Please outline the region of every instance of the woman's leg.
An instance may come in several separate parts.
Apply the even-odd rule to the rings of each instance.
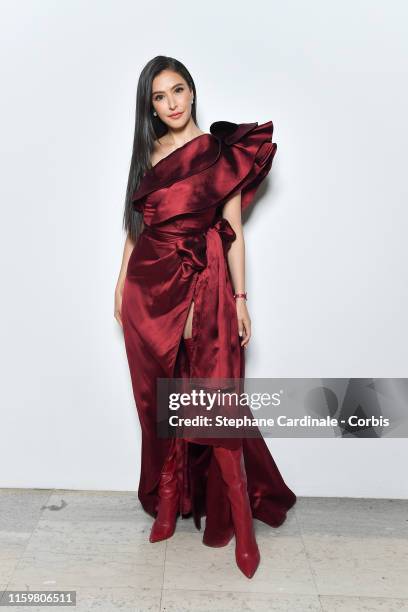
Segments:
[[[187,338],[183,338],[184,343],[186,350],[186,355],[187,353],[189,372],[190,370],[190,366],[192,358],[193,350],[193,339],[194,338],[191,337]]]
[[[159,497],[159,503],[157,516],[153,524],[149,538],[150,542],[155,542],[169,538],[173,535],[179,508],[180,496],[178,479],[177,440],[173,438],[171,441],[170,450],[163,466],[160,478],[158,491]]]
[[[248,495],[246,474],[242,447],[234,450],[214,446],[213,452],[221,472],[221,476],[226,485],[236,540],[235,556],[238,567],[248,578],[252,578],[255,573],[260,561],[260,555],[254,532],[252,513]],[[207,534],[204,530],[203,542],[208,546],[220,547],[228,544],[233,534],[232,530],[225,532],[221,535],[216,535],[215,517],[207,516],[206,525],[208,527]],[[187,337],[183,338],[190,364],[193,350],[193,341],[190,328],[187,332]],[[211,493],[208,492],[207,509],[214,503],[210,498]]]
[[[205,528],[202,540],[204,544],[210,547],[222,547],[228,545],[234,535],[234,527],[232,521],[230,503],[226,492],[227,487],[222,485],[222,477],[218,463],[213,453],[210,463],[208,474],[208,478],[206,492],[206,513]],[[209,482],[213,484],[219,482],[219,487],[209,486]]]
[[[251,578],[255,573],[260,561],[260,554],[255,537],[252,513],[247,488],[247,479],[242,448],[232,450],[220,447],[214,447],[214,454],[218,462],[221,471],[222,477],[227,487],[227,494],[230,501],[232,517],[235,531],[236,543],[235,553],[237,565],[248,578]]]
[[[215,458],[220,469],[222,478],[226,485],[236,540],[236,547],[235,552],[237,565],[249,579],[253,576],[260,562],[260,555],[254,533],[252,512],[247,489],[247,480],[242,448],[233,450],[214,446],[213,450]],[[221,536],[207,537],[205,532],[203,542],[212,547],[225,546],[231,539],[233,533],[225,533]],[[190,363],[193,350],[193,337],[183,337]],[[208,534],[216,531],[213,524],[209,522],[208,527]]]

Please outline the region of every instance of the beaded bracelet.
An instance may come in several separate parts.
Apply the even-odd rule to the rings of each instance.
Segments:
[[[247,300],[247,293],[245,292],[243,293],[235,293],[234,296],[235,299],[240,298],[245,298],[243,299]]]

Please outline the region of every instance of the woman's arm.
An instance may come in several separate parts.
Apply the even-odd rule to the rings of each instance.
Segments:
[[[241,212],[241,191],[230,198],[223,207],[222,216],[227,219],[234,230],[236,234],[236,239],[232,242],[227,255],[229,268],[234,291],[234,293],[245,293],[245,245],[243,231]],[[236,298],[236,304],[239,333],[242,338],[241,346],[247,347],[251,335],[251,322],[248,311],[245,298]]]
[[[114,307],[114,317],[123,328],[121,314],[122,299],[123,289],[125,281],[128,263],[131,254],[135,245],[135,244],[131,239],[128,234],[125,241],[124,247],[121,266],[115,290]]]

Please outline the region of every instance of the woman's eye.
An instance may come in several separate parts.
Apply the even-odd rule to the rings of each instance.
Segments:
[[[154,96],[154,101],[159,101],[164,97],[160,94],[158,94],[155,98]],[[180,92],[184,91],[184,87],[180,86],[181,87],[177,87],[175,91],[178,92]]]

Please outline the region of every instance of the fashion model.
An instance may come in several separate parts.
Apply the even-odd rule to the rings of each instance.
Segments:
[[[127,234],[121,268],[115,293],[115,318],[122,325],[134,396],[142,431],[141,471],[138,496],[144,510],[154,518],[150,536],[151,543],[170,538],[175,530],[177,518],[192,516],[197,529],[201,529],[201,517],[205,516],[204,544],[213,547],[226,546],[235,534],[235,562],[246,577],[251,578],[259,565],[260,555],[254,532],[253,517],[277,528],[285,520],[287,511],[296,502],[296,496],[285,483],[263,438],[160,438],[157,434],[156,378],[244,378],[245,348],[251,338],[251,322],[247,306],[245,287],[245,249],[241,215],[253,200],[256,190],[271,168],[277,145],[272,142],[273,122],[260,123],[212,122],[209,134],[200,130],[197,123],[197,94],[193,79],[184,65],[172,57],[156,56],[144,68],[138,81],[134,138],[123,223]]]

